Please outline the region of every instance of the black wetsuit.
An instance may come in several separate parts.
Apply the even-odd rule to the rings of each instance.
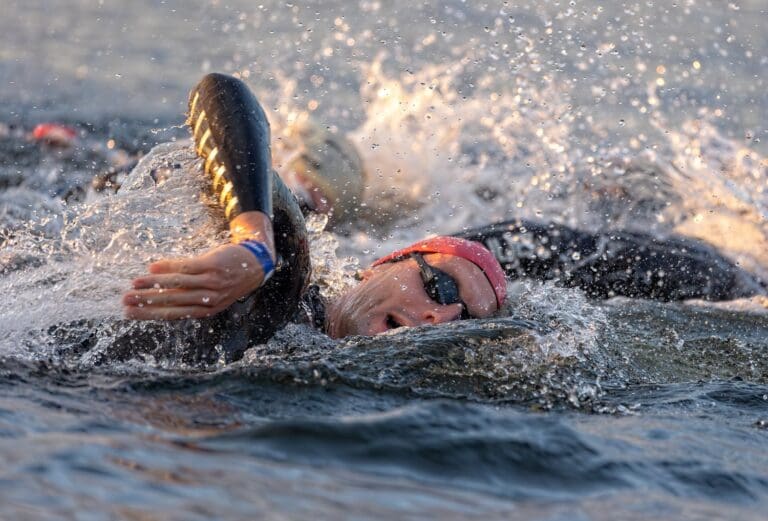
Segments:
[[[482,243],[493,253],[511,279],[526,278],[555,281],[564,286],[581,288],[592,298],[605,298],[623,296],[669,301],[696,298],[711,300],[726,300],[766,293],[764,283],[723,256],[714,248],[702,242],[682,237],[658,238],[649,234],[623,230],[592,233],[557,224],[522,220],[512,220],[467,231],[455,235]]]

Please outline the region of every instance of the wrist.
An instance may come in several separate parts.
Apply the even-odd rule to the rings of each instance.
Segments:
[[[274,273],[276,268],[271,252],[265,243],[261,241],[253,239],[246,239],[236,244],[248,250],[253,256],[262,269],[263,277],[261,283],[261,285],[265,284],[271,277]]]
[[[262,243],[267,247],[270,256],[273,262],[276,258],[274,243],[272,223],[269,216],[261,212],[255,211],[242,213],[231,220],[229,225],[231,236],[231,243],[238,244],[250,240]]]

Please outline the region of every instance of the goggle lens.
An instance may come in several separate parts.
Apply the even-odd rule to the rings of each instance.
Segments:
[[[466,305],[461,299],[457,282],[451,275],[427,263],[420,253],[411,253],[410,255],[417,263],[425,290],[428,296],[437,303],[441,305],[448,305],[458,303],[462,304],[462,319],[471,318]]]

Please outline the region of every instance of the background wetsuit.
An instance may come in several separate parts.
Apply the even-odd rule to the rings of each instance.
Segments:
[[[766,293],[766,288],[761,281],[720,254],[715,248],[695,240],[679,237],[661,239],[648,234],[620,230],[592,233],[557,224],[522,220],[512,220],[455,234],[460,237],[481,242],[493,253],[511,279],[528,278],[556,281],[563,286],[581,288],[592,298],[606,298],[618,295],[669,301],[696,298],[711,300],[726,300]]]

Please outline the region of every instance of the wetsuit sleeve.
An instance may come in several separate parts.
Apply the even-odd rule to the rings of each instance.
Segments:
[[[311,268],[306,225],[295,197],[272,170],[269,125],[263,110],[249,88],[239,79],[220,74],[208,74],[190,92],[188,123],[192,130],[196,152],[210,181],[213,192],[229,220],[244,212],[261,211],[272,219],[276,254],[278,258],[275,274],[259,289],[208,321],[209,327],[199,328],[211,332],[211,338],[203,339],[206,346],[217,345],[218,357],[228,361],[239,359],[247,347],[266,341],[292,318],[299,308],[301,298],[308,284]]]
[[[533,221],[515,220],[495,224],[461,233],[460,237],[481,242],[493,253],[510,278],[532,278],[542,280],[554,280],[564,286],[581,288],[592,298],[608,298],[617,295],[670,301],[697,298],[712,300],[725,300],[765,293],[765,288],[757,278],[737,266],[709,245],[686,238],[658,238],[648,234],[620,230],[601,233],[592,233],[553,223],[541,223]]]
[[[259,211],[273,217],[272,194],[272,171],[270,145],[270,129],[268,121],[260,104],[250,90],[242,81],[227,75],[213,73],[205,76],[190,93],[188,123],[192,131],[197,154],[204,159],[204,168],[211,180],[213,191],[218,197],[228,219],[232,219],[243,212]]]

